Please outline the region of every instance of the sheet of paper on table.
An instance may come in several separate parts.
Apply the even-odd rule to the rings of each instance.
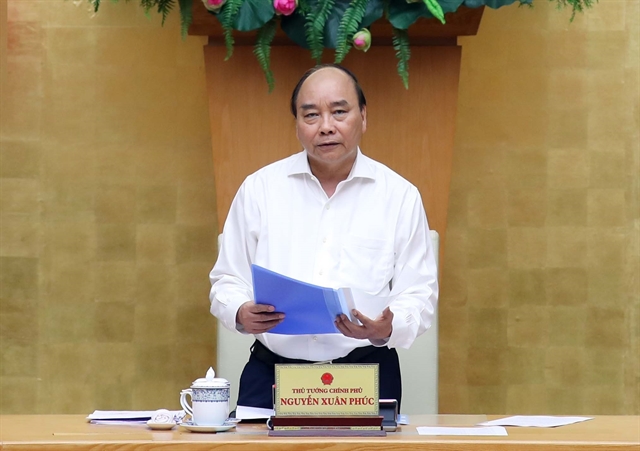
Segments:
[[[417,427],[418,435],[443,436],[508,436],[507,432],[505,428],[500,426],[480,427],[442,427],[439,426],[435,427]]]
[[[236,408],[236,418],[242,420],[267,419],[276,414],[273,409],[269,409],[253,407],[244,406],[238,405]]]
[[[85,418],[93,424],[144,424],[156,414],[157,410],[149,411],[106,411],[96,410]],[[176,411],[168,411],[168,414],[173,415],[175,422],[177,423],[181,421],[186,413],[182,410],[178,410]]]
[[[88,421],[92,424],[99,425],[124,426],[135,426],[137,425],[146,427],[148,420],[92,420]]]
[[[540,427],[547,428],[568,425],[589,420],[593,417],[586,417],[554,416],[512,416],[505,418],[478,423],[479,426],[505,426],[528,427]]]

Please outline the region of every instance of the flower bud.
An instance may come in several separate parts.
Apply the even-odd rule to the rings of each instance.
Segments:
[[[291,15],[295,10],[298,4],[298,0],[274,0],[273,5],[277,15],[278,14],[287,16]]]
[[[371,44],[371,34],[367,28],[361,30],[354,34],[353,39],[353,44],[356,49],[361,50],[365,52],[370,48]]]
[[[216,13],[221,9],[224,4],[225,4],[226,0],[202,0],[206,9],[209,11]]]

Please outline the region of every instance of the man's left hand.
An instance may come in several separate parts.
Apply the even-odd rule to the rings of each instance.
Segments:
[[[344,336],[359,339],[384,340],[390,337],[392,330],[393,311],[392,313],[388,306],[374,321],[356,310],[351,311],[353,315],[361,322],[361,326],[349,320],[347,316],[343,314],[338,316],[335,322],[336,326]]]

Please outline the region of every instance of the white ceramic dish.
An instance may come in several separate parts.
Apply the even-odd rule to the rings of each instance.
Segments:
[[[236,427],[236,423],[225,423],[222,425],[215,426],[211,425],[199,425],[193,424],[190,420],[185,422],[179,423],[179,427],[180,426],[192,432],[224,432]]]
[[[161,423],[149,421],[148,420],[146,424],[150,428],[154,430],[168,430],[173,429],[176,425],[176,423],[170,422]]]

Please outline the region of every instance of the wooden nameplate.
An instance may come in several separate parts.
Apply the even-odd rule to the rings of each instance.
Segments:
[[[272,416],[270,422],[273,427],[307,427],[359,428],[376,428],[381,429],[383,417],[378,415],[356,416]]]
[[[300,429],[298,430],[269,430],[268,435],[270,437],[386,437],[387,433],[383,430],[363,430],[341,429]]]
[[[331,437],[364,436],[386,436],[386,432],[382,430],[382,426],[383,416],[367,416],[272,416],[269,422],[272,429],[269,432],[269,436],[293,436],[297,437],[306,436],[327,436]]]

